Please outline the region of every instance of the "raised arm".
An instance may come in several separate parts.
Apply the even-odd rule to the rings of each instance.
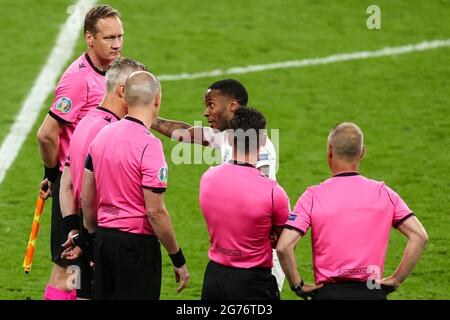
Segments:
[[[205,138],[203,132],[203,127],[199,126],[192,126],[187,123],[179,121],[165,119],[158,117],[151,128],[166,136],[175,140],[187,143],[195,143],[205,145],[209,144]]]

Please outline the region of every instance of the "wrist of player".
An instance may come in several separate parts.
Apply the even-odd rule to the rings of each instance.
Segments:
[[[52,183],[54,183],[56,180],[59,173],[60,173],[59,169],[59,165],[58,163],[55,167],[51,168],[44,165],[44,179],[46,178]]]
[[[174,267],[179,268],[186,264],[186,260],[182,252],[181,248],[179,248],[179,250],[177,253],[173,254],[169,254],[169,256],[171,260]]]
[[[79,215],[75,213],[75,214],[66,215],[63,219],[62,221],[63,223],[63,229],[65,234],[70,235],[73,230],[79,230],[80,228],[80,219]]]
[[[292,291],[297,292],[302,292],[303,286],[304,286],[304,282],[301,278],[301,281],[296,283],[296,284],[291,285],[290,287]]]
[[[393,288],[397,288],[399,287],[401,283],[398,277],[394,275],[392,276],[391,277],[393,286],[395,287]]]
[[[75,236],[72,240],[74,244],[78,246],[83,252],[85,254],[89,261],[93,261],[94,257],[94,242],[96,234],[97,233],[93,233],[81,232]]]

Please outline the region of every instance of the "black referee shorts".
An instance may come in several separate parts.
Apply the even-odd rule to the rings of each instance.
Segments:
[[[80,279],[77,285],[77,297],[87,299],[93,299],[94,279],[94,273],[92,267],[90,267],[90,263],[85,255],[82,255],[79,259],[70,261],[65,259],[61,259],[61,255],[63,251],[61,245],[67,241],[67,234],[64,233],[63,222],[60,206],[60,199],[59,195],[60,189],[60,182],[62,174],[60,173],[52,186],[52,208],[51,231],[51,252],[52,262],[62,267],[77,266],[79,267]],[[80,227],[80,232],[87,233],[87,231],[82,224]]]
[[[386,293],[381,289],[368,289],[366,282],[348,281],[344,282],[330,283],[325,284],[322,288],[318,289],[315,295],[312,299],[315,300],[386,300]]]
[[[278,289],[276,278],[271,273],[271,268],[256,268],[246,269],[229,267],[210,261],[207,266],[204,277],[202,292],[202,300],[280,300],[280,295]]]
[[[80,269],[80,279],[79,286],[76,291],[77,295],[77,298],[90,299],[94,299],[94,278],[95,280],[94,269],[90,266],[90,262],[89,258],[93,259],[95,257],[87,257],[85,253],[76,260],[76,262]],[[85,229],[83,223],[80,227],[80,233],[82,233],[84,238],[88,238],[88,231]],[[83,216],[81,211],[80,213],[81,221],[83,221]]]
[[[62,267],[66,267],[74,263],[61,258],[62,250],[62,244],[66,242],[67,238],[67,234],[64,233],[63,222],[60,206],[60,196],[59,198],[61,174],[60,172],[52,186],[52,206],[51,229],[50,245],[51,251],[51,258],[54,263]]]
[[[98,227],[94,244],[95,280],[95,299],[126,299],[157,300],[160,296],[162,274],[160,241],[154,236],[134,234],[120,231],[116,229],[102,228]]]

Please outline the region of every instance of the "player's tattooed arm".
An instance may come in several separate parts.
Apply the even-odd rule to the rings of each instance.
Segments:
[[[187,143],[196,143],[206,145],[209,143],[204,139],[203,132],[203,127],[193,126],[185,122],[165,119],[158,117],[152,125],[152,129],[172,139]]]
[[[157,118],[153,124],[151,128],[166,136],[170,138],[172,137],[173,133],[177,130],[187,130],[192,127],[190,124],[183,122],[179,121],[169,120],[158,117]]]

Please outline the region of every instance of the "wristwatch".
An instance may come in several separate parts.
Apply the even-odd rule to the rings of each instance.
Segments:
[[[301,282],[298,284],[294,286],[291,286],[291,290],[295,292],[297,292],[297,291],[302,289],[304,285],[304,281],[302,279]]]

